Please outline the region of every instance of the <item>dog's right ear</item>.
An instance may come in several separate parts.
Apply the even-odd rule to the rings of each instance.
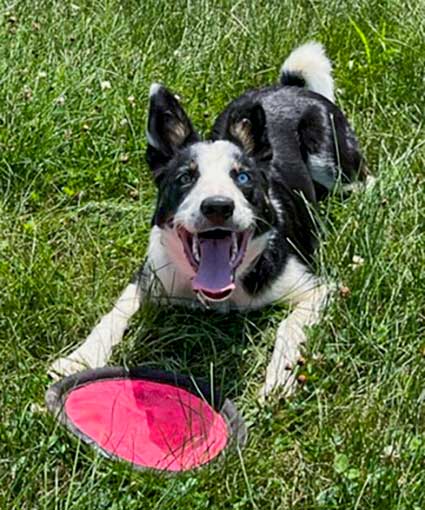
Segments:
[[[199,136],[194,130],[190,120],[181,106],[176,96],[161,85],[154,83],[150,89],[150,99],[148,119],[147,134],[148,145],[146,155],[147,161],[154,175],[155,179],[159,179],[162,173],[161,171],[175,154],[180,149],[195,142],[199,141]]]
[[[213,128],[211,136],[212,140],[226,139],[241,146],[248,155],[260,160],[265,159],[270,159],[272,153],[267,134],[266,116],[263,108],[261,104],[250,99],[240,100],[223,113],[217,120]]]

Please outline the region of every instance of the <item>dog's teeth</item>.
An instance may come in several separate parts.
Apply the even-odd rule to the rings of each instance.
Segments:
[[[231,257],[230,261],[232,262],[236,259],[238,252],[238,245],[237,234],[234,232],[232,232],[232,242],[231,253]]]
[[[193,235],[192,244],[192,253],[194,258],[197,263],[199,263],[200,259],[199,240],[198,235],[196,234]]]

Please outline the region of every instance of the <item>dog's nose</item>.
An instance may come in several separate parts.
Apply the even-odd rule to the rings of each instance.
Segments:
[[[222,223],[231,217],[235,208],[234,201],[230,198],[223,196],[217,195],[206,198],[202,201],[201,206],[201,211],[204,216],[214,223]]]

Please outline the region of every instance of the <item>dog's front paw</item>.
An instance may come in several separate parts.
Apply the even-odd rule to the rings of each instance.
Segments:
[[[266,376],[266,380],[264,384],[261,388],[258,395],[260,402],[264,402],[270,395],[275,393],[282,397],[289,397],[294,393],[297,387],[297,381],[296,370],[290,362],[281,362],[277,364],[272,360],[267,368]]]
[[[108,356],[104,356],[99,352],[86,352],[86,350],[80,350],[78,349],[66,357],[59,358],[48,368],[48,375],[55,380],[71,375],[86,369],[101,367],[107,364]]]
[[[54,380],[59,380],[60,378],[68,376],[83,370],[90,367],[78,360],[74,359],[70,356],[71,357],[65,357],[59,358],[53,362],[50,366],[48,370],[48,375]]]

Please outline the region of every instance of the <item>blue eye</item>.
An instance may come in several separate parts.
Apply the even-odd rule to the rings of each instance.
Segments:
[[[239,172],[237,175],[236,179],[238,184],[243,185],[247,184],[251,179],[250,175],[246,172]]]

